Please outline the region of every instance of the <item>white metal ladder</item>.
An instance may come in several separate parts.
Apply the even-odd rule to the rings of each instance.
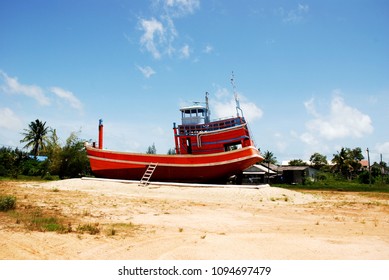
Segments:
[[[142,177],[140,181],[140,185],[144,185],[144,186],[148,185],[150,179],[156,168],[158,164],[159,163],[150,163],[148,167]]]

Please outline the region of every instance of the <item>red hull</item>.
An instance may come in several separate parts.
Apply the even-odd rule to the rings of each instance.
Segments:
[[[140,180],[148,167],[152,163],[159,163],[151,178],[151,181],[180,182],[215,182],[227,180],[230,176],[239,174],[245,169],[262,160],[264,160],[255,147],[251,146],[232,151],[200,155],[158,155],[120,152],[98,149],[90,146],[86,146],[87,152],[89,158],[92,171],[98,177],[117,179]]]

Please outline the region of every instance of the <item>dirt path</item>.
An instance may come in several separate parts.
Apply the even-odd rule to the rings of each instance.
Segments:
[[[30,228],[22,218],[11,213],[0,212],[0,259],[183,259],[299,259],[389,259],[389,195],[333,192],[319,192],[301,193],[278,188],[268,187],[257,189],[231,188],[199,188],[150,185],[146,187],[122,183],[72,179],[45,183],[0,182],[0,194],[15,195],[17,199],[17,213],[25,213],[38,210],[45,215],[56,217],[71,229],[70,233],[41,232]],[[81,225],[90,225],[101,230],[96,234],[82,233],[77,229]]]

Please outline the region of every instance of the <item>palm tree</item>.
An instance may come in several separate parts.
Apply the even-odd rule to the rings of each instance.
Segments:
[[[339,153],[337,154],[333,154],[334,158],[332,159],[332,163],[334,164],[332,168],[334,171],[339,173],[346,177],[349,169],[348,160],[348,154],[347,149],[346,149],[342,147]]]
[[[277,160],[273,153],[269,151],[265,151],[267,152],[264,152],[263,156],[264,158],[264,162],[267,163],[268,167],[267,177],[267,181],[269,184],[270,167],[270,164],[276,164]]]
[[[20,142],[21,143],[26,143],[25,147],[23,148],[28,148],[32,147],[32,151],[31,151],[35,158],[39,155],[39,151],[45,147],[46,139],[46,134],[48,133],[49,127],[46,127],[46,122],[42,122],[38,119],[36,119],[35,122],[31,122],[28,129],[24,129],[25,132],[23,133],[24,137]]]
[[[355,177],[356,172],[360,170],[361,166],[360,161],[364,158],[362,154],[361,148],[358,147],[352,150],[349,148],[343,148],[343,146],[338,154],[334,154],[334,159],[333,157],[332,161],[335,165],[331,168],[336,172],[342,174],[345,178],[350,179],[352,179],[354,175]]]

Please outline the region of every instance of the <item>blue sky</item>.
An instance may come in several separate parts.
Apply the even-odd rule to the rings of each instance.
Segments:
[[[294,159],[308,159],[315,151],[327,155],[328,161],[343,147],[361,147],[367,157],[365,150],[369,148],[372,159],[378,161],[381,153],[384,161],[389,162],[388,106],[389,102],[389,3],[383,0],[325,1],[282,1],[162,0],[148,1],[138,0],[30,1],[0,1],[0,146],[20,147],[21,132],[35,119],[46,121],[48,126],[55,128],[63,144],[71,132],[79,132],[80,138],[97,140],[98,118],[104,119],[106,149],[143,152],[154,142],[158,153],[166,153],[173,145],[172,122],[180,122],[179,107],[195,101],[203,101],[205,92],[210,92],[211,119],[235,115],[233,92],[230,81],[232,70],[242,106],[257,145],[263,151],[273,151],[279,162]]]

